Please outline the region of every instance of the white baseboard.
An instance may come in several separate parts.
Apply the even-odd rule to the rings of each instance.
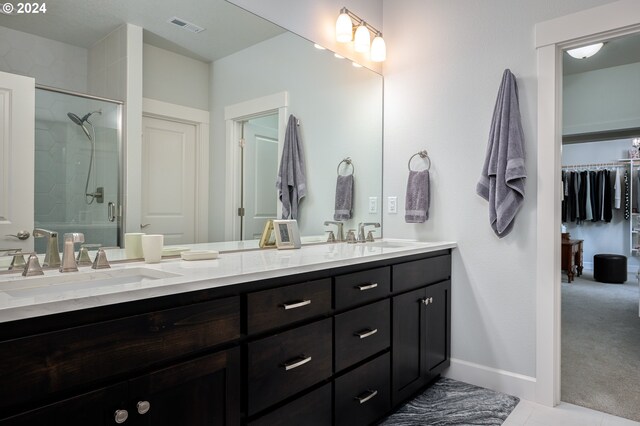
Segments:
[[[452,358],[450,367],[442,374],[446,377],[456,380],[490,389],[531,401],[535,401],[535,394],[536,378],[503,370],[493,368],[474,363]]]

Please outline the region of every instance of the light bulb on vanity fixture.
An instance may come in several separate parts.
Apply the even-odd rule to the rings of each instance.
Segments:
[[[368,53],[371,60],[375,62],[383,62],[386,58],[386,46],[381,32],[350,11],[345,7],[343,7],[336,22],[336,41],[343,43],[354,42],[353,47],[356,52],[364,53]],[[354,32],[354,22],[358,24]],[[372,43],[371,38],[372,33],[375,36]]]

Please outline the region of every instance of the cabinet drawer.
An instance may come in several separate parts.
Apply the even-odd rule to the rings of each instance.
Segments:
[[[395,293],[420,287],[426,285],[449,279],[451,274],[451,255],[445,255],[399,264],[393,266],[393,292]]]
[[[390,346],[390,300],[386,299],[376,303],[346,312],[335,317],[335,370],[339,371],[385,349]]]
[[[152,365],[239,338],[240,334],[240,297],[222,299],[81,326],[59,331],[12,340],[0,343],[0,369],[3,373],[3,383],[13,383],[10,387],[0,387],[0,408],[27,401],[35,401],[46,395],[135,370],[140,370]]]
[[[252,334],[330,312],[331,308],[331,279],[319,280],[247,294],[247,328],[248,334]]]
[[[332,420],[332,401],[331,384],[327,384],[305,396],[299,398],[275,411],[264,416],[259,419],[249,423],[249,426],[285,426],[294,425],[317,426],[326,426],[331,424]]]
[[[387,295],[390,293],[390,267],[383,267],[335,277],[335,308],[339,310],[347,308],[378,299]]]
[[[273,404],[331,376],[332,372],[332,318],[323,320],[276,335],[247,344],[248,378],[248,413],[252,415]]]
[[[388,412],[391,406],[390,395],[390,354],[386,353],[349,373],[335,381],[335,424],[351,426],[368,425],[378,420]]]

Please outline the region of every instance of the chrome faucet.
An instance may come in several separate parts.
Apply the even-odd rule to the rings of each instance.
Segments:
[[[42,266],[47,267],[60,267],[60,256],[58,242],[58,233],[54,231],[50,231],[45,229],[39,228],[35,228],[33,231],[34,238],[44,237],[48,237],[46,253],[43,262]]]
[[[324,224],[325,226],[332,225],[336,225],[337,227],[337,236],[336,240],[337,242],[341,242],[345,241],[344,236],[343,227],[344,229],[344,223],[339,221],[325,221]]]
[[[366,226],[373,226],[376,228],[380,228],[380,223],[364,223],[360,222],[358,228],[359,230],[358,235],[357,242],[363,243],[367,241],[364,231]]]
[[[76,264],[74,245],[76,243],[84,243],[84,235],[81,233],[65,233],[64,236],[64,245],[63,250],[62,263],[59,270],[61,272],[73,272],[78,271],[77,262]]]

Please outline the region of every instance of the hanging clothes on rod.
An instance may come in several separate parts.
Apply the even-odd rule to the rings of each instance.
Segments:
[[[587,222],[611,222],[614,209],[622,209],[622,182],[620,168],[627,167],[627,163],[613,162],[611,163],[599,163],[568,165],[562,167],[562,221],[580,224]],[[630,210],[628,197],[624,198],[625,213]]]

